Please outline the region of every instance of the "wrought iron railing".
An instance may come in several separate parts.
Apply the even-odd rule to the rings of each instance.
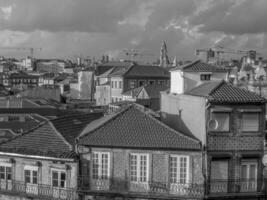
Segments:
[[[51,199],[64,200],[76,200],[77,198],[76,189],[65,188],[53,187],[49,185],[37,184],[31,184],[19,181],[10,180],[6,180],[0,179],[0,193],[7,193],[16,194],[20,196],[22,195],[31,196],[35,196],[39,198]]]
[[[243,179],[231,180],[227,179],[225,180],[210,180],[209,185],[209,192],[210,194],[223,193],[240,193],[259,192],[261,183],[261,180],[253,179]]]
[[[136,181],[135,182],[123,179],[114,178],[104,179],[88,179],[88,177],[79,177],[78,191],[87,193],[94,192],[109,192],[121,194],[140,194],[147,195],[145,194],[154,195],[166,195],[179,196],[196,197],[196,198],[204,196],[204,184],[196,184],[188,183],[184,184],[178,183],[172,183],[164,182],[150,181],[146,182]]]

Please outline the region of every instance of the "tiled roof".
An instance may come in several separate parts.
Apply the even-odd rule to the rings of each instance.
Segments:
[[[70,116],[64,117],[42,123],[41,125],[32,130],[16,137],[5,142],[0,145],[0,151],[3,151],[13,153],[25,154],[56,157],[65,158],[69,156],[73,157],[73,154],[75,139],[89,123],[103,115],[100,113],[91,113],[89,114]]]
[[[147,93],[150,99],[151,98],[160,98],[160,92],[163,91],[167,90],[170,87],[159,85],[147,85],[146,87],[145,85],[145,90]]]
[[[80,145],[93,146],[109,147],[126,148],[133,148],[166,149],[172,149],[179,150],[177,149],[190,150],[200,150],[200,145],[199,141],[190,137],[184,135],[172,129],[140,109],[140,106],[133,104],[123,110],[101,124],[79,138],[78,142]]]
[[[126,77],[158,77],[169,78],[170,76],[170,72],[165,69],[161,67],[157,66],[149,65],[140,65],[136,64],[130,68],[124,75]]]
[[[201,96],[205,97],[210,101],[208,102],[219,103],[262,103],[266,102],[266,99],[255,93],[248,91],[249,90],[239,88],[231,84],[224,81],[209,81],[198,86],[185,93],[185,94],[197,96]]]
[[[131,97],[137,97],[142,90],[144,89],[147,93],[150,99],[151,98],[159,98],[160,94],[160,92],[168,89],[168,87],[167,86],[157,85],[145,85],[147,86],[143,86],[136,88],[128,90],[121,95],[133,96]]]
[[[98,65],[97,64],[96,71],[97,72],[95,72],[97,76],[104,73],[105,72],[111,69],[112,68],[114,68],[119,67],[117,68],[131,66],[133,63],[134,62],[126,61],[121,62],[117,61],[111,61],[106,63],[105,63]]]
[[[52,123],[57,130],[57,131],[61,133],[64,138],[72,145],[74,145],[75,139],[82,131],[88,124],[97,119],[98,119],[103,116],[103,113],[102,113],[98,112],[100,113],[95,113],[81,114],[77,115],[63,116],[63,117],[51,120]]]
[[[203,61],[198,60],[197,61],[186,64],[182,66],[178,66],[178,67],[172,69],[171,71],[180,70],[187,72],[227,72],[228,70],[226,68],[215,65],[210,64],[202,62]]]

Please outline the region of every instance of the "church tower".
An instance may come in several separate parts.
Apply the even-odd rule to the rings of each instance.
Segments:
[[[170,63],[167,53],[168,53],[167,50],[167,46],[165,42],[166,41],[164,41],[161,48],[160,57],[160,62],[159,66],[163,67],[163,68],[167,67]]]

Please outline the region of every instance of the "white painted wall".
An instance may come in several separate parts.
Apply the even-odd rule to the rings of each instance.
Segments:
[[[184,73],[182,71],[178,70],[176,71],[171,71],[171,77],[170,92],[173,93],[180,94],[184,93],[184,79],[183,75]]]

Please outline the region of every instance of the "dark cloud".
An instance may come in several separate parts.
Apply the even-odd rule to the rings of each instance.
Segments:
[[[188,58],[193,57],[194,49],[211,47],[217,42],[223,46],[236,49],[266,48],[267,44],[266,40],[267,24],[265,23],[267,2],[266,0],[172,0],[0,0],[0,42],[8,46],[30,46],[43,47],[43,51],[38,55],[50,57],[60,56],[61,57],[78,54],[94,56],[106,53],[117,55],[125,48],[135,48],[158,56],[162,42],[167,41],[168,50],[171,57],[177,55],[178,58]],[[9,13],[10,7],[13,12]]]
[[[113,1],[107,0],[98,0],[94,1],[88,0],[44,0],[46,1],[38,0],[14,0],[9,2],[12,7],[12,14],[8,19],[2,17],[0,21],[0,29],[7,29],[17,31],[21,31],[30,32],[36,30],[42,30],[54,32],[59,31],[69,31],[92,32],[106,32],[115,31],[117,26],[117,22],[123,19],[126,14],[131,13],[136,9],[138,5],[136,1],[132,0],[117,0]]]
[[[191,18],[192,25],[201,25],[199,31],[204,32],[210,32],[215,31],[222,32],[228,34],[243,35],[241,34],[267,33],[267,25],[264,20],[267,18],[267,14],[266,10],[267,6],[267,0],[259,0],[255,1],[247,0],[219,0],[214,0],[210,3],[210,7],[206,10]]]

